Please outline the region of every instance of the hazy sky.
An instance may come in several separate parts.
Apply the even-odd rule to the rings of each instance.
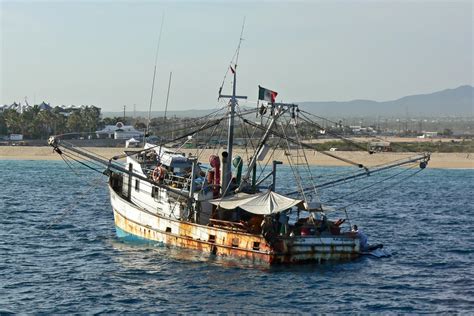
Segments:
[[[163,12],[165,18],[158,60],[158,71],[153,110],[164,110],[169,72],[173,72],[170,106],[173,110],[213,108],[217,106],[217,92],[237,45],[244,16],[246,21],[239,63],[238,92],[255,101],[259,84],[278,91],[278,101],[314,101],[364,99],[387,100],[413,94],[426,93],[473,83],[473,3],[469,1],[287,1],[170,1],[166,2],[106,1],[1,1],[0,104],[8,104],[28,97],[29,103],[47,101],[53,105],[94,104],[106,111],[120,111],[125,104],[130,111],[135,103],[137,110],[148,110],[156,47]],[[230,93],[230,80],[223,91]]]

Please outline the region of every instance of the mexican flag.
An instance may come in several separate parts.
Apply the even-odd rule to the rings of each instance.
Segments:
[[[275,101],[275,99],[278,93],[274,91],[259,86],[259,91],[258,100],[262,100],[271,102],[272,103],[276,102]]]

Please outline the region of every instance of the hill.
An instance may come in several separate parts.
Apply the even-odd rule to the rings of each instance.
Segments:
[[[395,100],[387,101],[360,100],[344,101],[313,101],[295,102],[304,110],[317,115],[327,117],[393,117],[411,115],[409,116],[430,117],[459,116],[467,116],[472,117],[474,114],[474,87],[468,85],[464,85],[454,89],[448,89],[428,94],[422,94],[407,96]],[[198,110],[168,111],[167,117],[200,117],[215,111],[215,109],[206,109],[204,110]],[[103,112],[104,117],[123,116],[123,112]],[[162,111],[152,111],[152,117],[162,117],[165,113]],[[148,113],[144,111],[137,111],[135,116],[148,117]]]
[[[348,117],[367,116],[381,116],[385,117],[404,116],[408,113],[411,116],[433,117],[450,116],[473,116],[474,112],[474,87],[466,85],[453,89],[448,89],[428,94],[423,94],[407,96],[400,98],[396,100],[379,102],[370,100],[356,100],[341,102],[330,101],[326,102],[298,102],[303,109],[314,114],[325,116],[344,116]]]

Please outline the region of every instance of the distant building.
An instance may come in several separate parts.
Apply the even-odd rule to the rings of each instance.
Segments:
[[[101,130],[96,132],[97,137],[100,138],[126,139],[125,140],[132,138],[143,138],[144,132],[136,130],[133,126],[129,125],[125,125],[121,122],[119,122],[115,125],[107,125]]]
[[[349,126],[349,127],[353,133],[360,133],[362,129],[362,127],[360,126]]]
[[[37,105],[40,111],[50,111],[54,110],[58,113],[65,116],[69,116],[72,112],[87,108],[95,108],[99,110],[101,109],[93,105],[88,106],[86,105],[79,106],[71,105],[67,106],[63,105],[54,107],[44,101]],[[21,113],[33,107],[26,102],[24,104],[15,102],[10,105],[6,104],[4,105],[0,105],[0,112],[13,109],[19,113]]]
[[[21,134],[10,134],[9,139],[9,140],[14,141],[22,141],[23,139],[23,135]]]
[[[19,113],[24,113],[22,112],[31,107],[27,104],[23,105],[20,103],[18,103],[14,102],[13,104],[9,105],[4,105],[0,106],[0,111],[2,112],[8,110],[14,110],[18,112]]]
[[[51,105],[43,101],[42,103],[38,105],[39,109],[42,110],[51,111],[52,109],[52,107],[50,106]]]
[[[354,134],[376,134],[377,132],[374,128],[370,126],[366,127],[358,126],[349,126],[349,127]]]
[[[390,142],[378,141],[374,141],[369,143],[369,152],[388,152],[392,151],[392,148]]]
[[[416,137],[422,139],[427,138],[431,138],[436,137],[438,136],[438,132],[424,132],[423,135],[419,136]]]

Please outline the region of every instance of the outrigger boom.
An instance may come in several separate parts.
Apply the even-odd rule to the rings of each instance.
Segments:
[[[231,61],[230,69],[233,73],[232,95],[222,95],[222,85],[219,91],[219,98],[230,97],[229,105],[211,114],[193,120],[200,126],[169,141],[160,141],[159,145],[145,143],[143,149],[136,151],[128,151],[107,160],[70,143],[61,141],[58,136],[51,136],[48,141],[57,153],[103,174],[109,177],[109,189],[117,235],[125,238],[134,237],[223,256],[229,256],[270,263],[290,263],[307,261],[340,260],[349,260],[364,254],[371,249],[362,233],[341,227],[345,220],[330,221],[324,213],[326,209],[320,202],[318,189],[377,173],[392,168],[418,162],[421,169],[425,169],[431,154],[425,153],[388,164],[370,167],[330,153],[317,150],[316,146],[301,141],[298,126],[299,110],[297,104],[275,103],[277,92],[259,87],[259,99],[261,107],[255,110],[238,113],[238,100],[247,98],[237,95],[237,61],[242,38],[241,34],[235,62]],[[276,192],[276,166],[282,162],[273,160],[272,172],[257,182],[256,174],[258,161],[268,153],[266,145],[271,142],[270,135],[286,142],[288,159],[295,181],[287,180],[287,189],[299,189],[283,195]],[[209,147],[214,131],[227,119],[227,148],[222,153],[222,164],[216,147],[208,158],[210,166],[202,166],[198,161],[204,150],[196,152],[197,157],[190,157],[164,146],[176,141],[192,139],[200,132],[214,127],[211,135],[203,133],[198,135]],[[326,155],[362,169],[321,184],[315,184],[304,149],[314,150]],[[239,131],[245,132],[252,151],[246,149],[247,161],[238,156],[233,157],[234,131],[237,118],[243,123]],[[243,116],[256,113],[261,114],[261,125]],[[297,145],[295,162],[290,156],[295,143]],[[273,175],[271,185],[262,186],[269,176]],[[217,112],[227,108],[227,113],[219,118]],[[268,159],[267,163],[260,171],[264,176],[265,167],[272,160]],[[247,170],[242,178],[242,167],[245,163]],[[245,129],[249,126],[253,128],[253,135]],[[117,161],[122,158],[127,159],[123,165]],[[232,163],[236,169],[235,178],[232,173]],[[220,134],[216,146],[222,144]],[[251,142],[259,138],[257,147]],[[306,193],[313,189],[316,202],[312,194]],[[299,194],[295,199],[288,196],[294,194]],[[277,131],[275,126],[281,127],[283,132]],[[312,185],[306,189],[307,179]],[[97,170],[98,164],[105,170]],[[283,124],[277,126],[277,120]]]

